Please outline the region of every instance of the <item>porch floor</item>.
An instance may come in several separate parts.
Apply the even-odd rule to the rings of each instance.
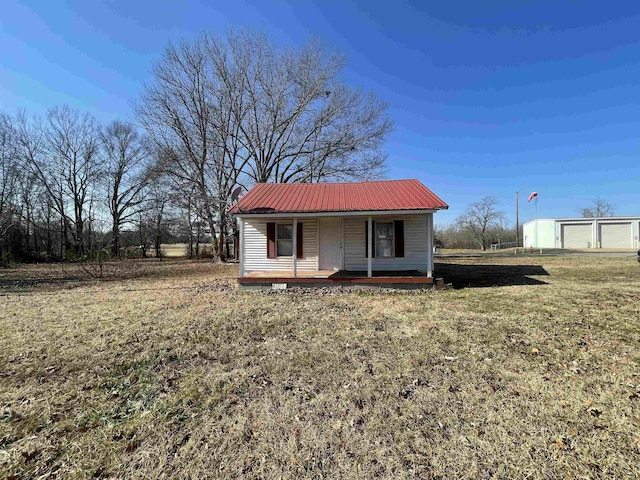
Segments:
[[[282,271],[254,271],[246,273],[243,278],[294,278],[293,270],[284,270]],[[332,270],[306,271],[298,270],[297,277],[302,278],[327,278],[337,273],[336,271]]]
[[[366,271],[330,270],[323,270],[319,271],[298,271],[295,278],[292,271],[257,271],[249,272],[244,276],[237,279],[239,286],[268,286],[285,283],[294,286],[318,286],[341,285],[371,285],[397,287],[406,286],[412,286],[416,287],[429,285],[433,283],[433,278],[427,277],[422,273],[415,270],[393,271],[372,271],[372,277],[368,277]]]

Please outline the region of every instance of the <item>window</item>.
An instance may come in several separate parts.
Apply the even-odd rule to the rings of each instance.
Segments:
[[[393,255],[394,226],[393,222],[375,222],[375,253],[376,257],[392,257]]]
[[[293,256],[293,227],[290,223],[289,225],[283,224],[277,224],[276,233],[276,242],[277,256]]]

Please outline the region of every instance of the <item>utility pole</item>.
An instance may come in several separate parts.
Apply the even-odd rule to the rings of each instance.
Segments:
[[[516,209],[515,211],[516,237],[516,253],[517,253],[519,245],[519,191],[516,191],[515,194]]]
[[[518,252],[519,244],[519,193],[529,186],[525,185],[515,192],[515,212],[516,234],[516,247],[515,251],[517,255]],[[524,249],[523,247],[523,251],[524,253]]]

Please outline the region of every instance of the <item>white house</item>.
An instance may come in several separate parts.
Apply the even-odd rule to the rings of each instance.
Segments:
[[[524,247],[529,248],[572,248],[576,249],[595,248],[620,249],[631,249],[640,248],[640,216],[634,217],[569,218],[559,219],[541,219],[529,221],[523,225],[523,231]]]
[[[301,284],[402,284],[427,284],[433,282],[433,215],[437,210],[449,208],[444,202],[418,180],[394,180],[352,183],[280,184],[258,183],[229,210],[239,220],[240,234],[240,285],[266,285],[276,283]]]

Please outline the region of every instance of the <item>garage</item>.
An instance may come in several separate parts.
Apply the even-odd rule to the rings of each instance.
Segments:
[[[534,219],[523,224],[523,241],[525,248],[554,248],[577,249],[595,249],[599,248],[615,250],[628,250],[640,248],[640,216],[620,216],[618,217],[579,218],[543,219]]]
[[[622,222],[620,223],[601,223],[599,226],[599,235],[601,248],[633,248],[632,241],[632,222]]]
[[[591,223],[586,223],[582,224],[561,224],[562,248],[592,248],[592,227]]]

